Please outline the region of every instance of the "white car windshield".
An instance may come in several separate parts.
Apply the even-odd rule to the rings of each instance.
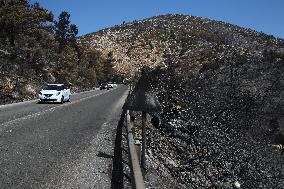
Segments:
[[[43,90],[55,90],[60,91],[64,89],[64,86],[52,85],[47,85],[43,87]]]

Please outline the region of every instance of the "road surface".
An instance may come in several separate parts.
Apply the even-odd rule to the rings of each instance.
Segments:
[[[121,108],[127,95],[127,87],[123,86],[119,86],[111,90],[96,90],[72,95],[72,102],[61,104],[37,104],[36,101],[32,101],[0,106],[0,189],[11,188],[110,188],[111,168],[113,149],[114,134],[121,112]]]

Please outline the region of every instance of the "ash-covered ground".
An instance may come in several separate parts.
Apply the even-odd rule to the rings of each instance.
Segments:
[[[160,116],[161,124],[148,128],[147,139],[148,153],[158,171],[162,172],[166,170],[179,184],[178,188],[284,188],[284,152],[272,146],[284,144],[284,118],[283,113],[284,97],[283,60],[277,59],[272,61],[265,58],[260,59],[252,58],[248,55],[235,55],[228,59],[220,59],[216,61],[211,61],[194,73],[186,62],[173,63],[168,58],[168,67],[164,69],[158,69],[149,73],[149,82],[152,86],[154,92],[158,97],[163,107],[163,111],[155,116]],[[157,121],[153,118],[152,122]]]

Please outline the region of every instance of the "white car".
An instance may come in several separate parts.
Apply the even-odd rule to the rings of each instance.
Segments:
[[[109,88],[113,88],[113,86],[114,88],[113,83],[109,82],[108,85]]]
[[[54,102],[63,103],[66,101],[70,102],[70,89],[69,89],[63,84],[46,84],[39,93],[39,102]]]
[[[108,84],[110,88],[118,87],[117,86],[117,84],[115,83],[109,82]]]

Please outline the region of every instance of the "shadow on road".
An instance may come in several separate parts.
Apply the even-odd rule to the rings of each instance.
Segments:
[[[99,157],[105,158],[108,159],[110,159],[114,157],[101,151],[98,151],[100,152],[96,155]]]

